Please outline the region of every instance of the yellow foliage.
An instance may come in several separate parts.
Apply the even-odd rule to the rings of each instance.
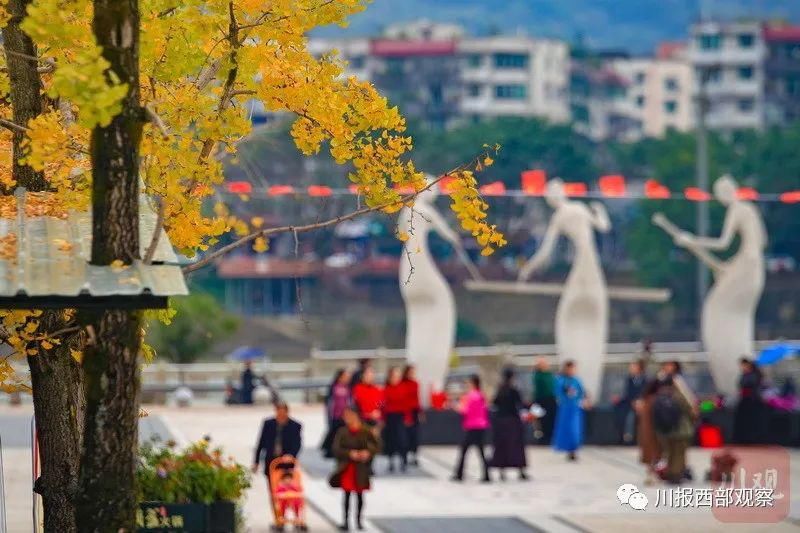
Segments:
[[[349,180],[356,185],[366,205],[392,213],[403,207],[400,190],[425,188],[425,178],[407,158],[412,146],[403,117],[369,82],[343,77],[344,65],[337,53],[315,58],[307,49],[307,33],[315,28],[332,24],[346,26],[348,17],[363,10],[369,2],[363,0],[141,0],[140,103],[158,115],[165,129],[146,123],[141,140],[141,177],[145,192],[163,205],[165,228],[173,245],[188,257],[213,245],[228,231],[244,236],[263,226],[264,220],[256,217],[248,223],[231,216],[224,204],[211,205],[216,190],[224,181],[221,153],[236,155],[237,144],[251,132],[247,101],[257,99],[267,110],[293,113],[297,118],[291,130],[297,148],[307,155],[326,149],[337,163],[352,167]],[[88,0],[32,0],[21,26],[32,37],[44,62],[55,65],[53,72],[43,74],[44,93],[57,104],[26,125],[25,163],[45,173],[54,200],[47,214],[66,213],[69,209],[86,208],[91,200],[90,133],[93,127],[106,124],[121,110],[121,102],[129,88],[111,74],[92,33],[92,1]],[[462,226],[473,234],[487,253],[506,242],[496,228],[486,222],[486,204],[479,196],[475,177],[467,170],[453,174],[451,203]],[[0,311],[3,324],[11,334],[7,341],[19,354],[27,353],[31,340],[29,311]],[[0,185],[11,188],[11,133],[0,130]],[[9,93],[9,79],[0,67],[0,98]],[[0,242],[0,254],[13,255],[16,242]],[[12,116],[7,98],[0,99],[0,116]],[[267,239],[259,238],[252,243],[255,251],[266,251]],[[8,20],[4,0],[0,0],[0,27]],[[472,165],[473,169],[493,163],[488,155]],[[10,211],[0,197],[0,216],[8,216]]]

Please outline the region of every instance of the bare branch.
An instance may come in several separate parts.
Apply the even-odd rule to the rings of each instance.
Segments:
[[[7,119],[0,118],[0,126],[5,128],[11,131],[16,131],[25,132],[29,131],[29,128],[15,123]]]
[[[187,274],[208,265],[216,259],[240,247],[252,242],[261,237],[265,238],[272,235],[289,232],[296,234],[325,228],[369,213],[381,211],[387,208],[405,206],[420,194],[436,185],[444,178],[468,168],[479,158],[463,164],[432,180],[419,190],[396,201],[376,206],[362,208],[347,214],[338,216],[324,221],[301,225],[294,225],[263,229],[243,237],[213,252],[202,259],[182,269],[183,273]]]
[[[160,239],[165,212],[164,202],[157,198],[158,208],[157,217],[152,237],[145,254],[143,261],[146,265],[151,264]]]
[[[20,52],[8,49],[4,47],[3,49],[6,54],[27,59],[34,62],[38,62],[45,63],[48,70],[40,70],[40,72],[52,72],[56,67],[56,63],[54,59],[50,58],[43,58],[30,55]]]
[[[163,120],[156,112],[152,107],[151,104],[146,104],[144,107],[145,113],[149,121],[157,127],[161,133],[163,138],[166,139],[169,137],[169,131],[166,125]]]

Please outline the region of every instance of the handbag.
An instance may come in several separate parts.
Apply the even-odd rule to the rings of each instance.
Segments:
[[[328,479],[328,483],[331,488],[341,488],[342,475],[343,471],[339,468],[330,475]]]

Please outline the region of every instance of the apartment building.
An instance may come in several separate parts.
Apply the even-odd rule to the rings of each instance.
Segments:
[[[693,85],[693,73],[691,65],[686,61],[686,46],[675,43],[665,43],[659,47],[655,57],[641,57],[612,60],[611,66],[615,72],[624,78],[627,84],[625,100],[634,120],[640,124],[639,137],[662,137],[668,130],[689,131],[694,125],[695,112],[692,99]]]
[[[573,126],[576,131],[595,141],[617,140],[634,141],[641,137],[642,124],[633,105],[627,97],[629,82],[614,70],[611,62],[600,62],[595,58],[584,58],[572,62],[570,80],[570,112]]]
[[[466,38],[458,42],[457,50],[461,61],[461,81],[463,88],[460,110],[462,115],[475,118],[506,116],[539,117],[555,122],[565,122],[569,120],[569,75],[570,61],[568,44],[560,41],[537,39],[518,36],[496,36],[479,38]]]
[[[758,22],[727,22],[706,21],[695,24],[691,27],[688,51],[688,60],[694,72],[693,95],[695,103],[704,102],[706,124],[709,128],[724,131],[743,129],[762,129],[766,123],[765,88],[765,62],[767,51],[762,24]]]
[[[411,119],[419,121],[433,128],[447,128],[469,120],[475,121],[500,116],[540,117],[556,122],[569,121],[569,46],[564,42],[519,36],[466,37],[459,26],[418,21],[388,27],[381,37],[332,40],[326,39],[310,39],[309,50],[318,56],[335,48],[348,64],[347,73],[372,82]]]
[[[765,111],[767,123],[771,125],[780,124],[800,120],[800,26],[776,25],[767,25],[764,29],[764,39],[767,49],[767,55],[765,65],[765,99],[766,107]]]

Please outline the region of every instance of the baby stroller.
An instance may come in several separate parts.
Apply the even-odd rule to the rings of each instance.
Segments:
[[[291,523],[296,531],[307,531],[305,519],[305,506],[302,475],[297,458],[287,455],[275,459],[270,463],[268,472],[271,502],[275,521],[273,531],[283,531],[286,524]],[[292,521],[287,518],[288,512],[292,512]]]

